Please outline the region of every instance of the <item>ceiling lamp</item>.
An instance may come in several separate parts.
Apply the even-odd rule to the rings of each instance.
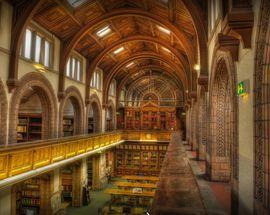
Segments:
[[[128,68],[134,65],[134,62],[129,63],[126,67],[127,68]]]
[[[199,71],[200,69],[200,65],[199,64],[195,64],[194,66],[194,70]]]
[[[170,34],[170,30],[167,29],[163,27],[159,26],[156,27],[162,32],[169,35]]]
[[[109,33],[111,32],[111,30],[109,26],[105,26],[105,27],[101,29],[96,33],[98,37],[103,37]]]
[[[124,47],[121,47],[117,49],[112,53],[117,54],[123,51],[124,49]]]

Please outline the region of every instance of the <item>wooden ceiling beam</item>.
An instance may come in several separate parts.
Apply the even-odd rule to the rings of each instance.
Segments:
[[[176,0],[169,0],[168,4],[169,8],[169,18],[170,22],[174,24],[176,19]]]
[[[83,27],[79,20],[75,17],[73,13],[69,8],[65,2],[64,4],[62,0],[55,0],[55,1],[68,15],[71,19],[81,27]],[[90,36],[103,50],[105,46],[100,40],[90,33],[87,34]]]
[[[178,71],[182,71],[181,70],[178,65],[173,62],[169,59],[167,59],[163,56],[161,56],[157,54],[154,52],[140,52],[138,53],[133,55],[128,57],[129,58],[123,60],[119,63],[113,67],[109,74],[106,76],[104,85],[103,96],[103,103],[104,105],[107,104],[109,87],[111,81],[117,73],[118,71],[122,69],[124,65],[135,60],[142,59],[158,59],[164,61],[168,64],[169,64],[171,68],[175,68],[177,72]],[[184,73],[178,72],[178,77],[181,81],[184,88],[186,90],[191,86],[188,82],[188,80]]]
[[[184,48],[187,54],[189,62],[193,65],[194,59],[194,46],[183,32],[179,31],[179,29],[175,26],[169,22],[157,15],[144,11],[136,9],[118,9],[109,12],[90,21],[78,31],[74,34],[70,41],[66,41],[63,48],[63,53],[61,57],[60,68],[61,66],[60,71],[62,71],[62,66],[64,70],[64,68],[68,57],[71,50],[75,47],[78,42],[88,31],[99,23],[108,20],[122,16],[125,14],[129,16],[142,16],[146,18],[144,19],[149,19],[154,20],[160,23],[172,31],[172,33],[176,35],[180,43]]]

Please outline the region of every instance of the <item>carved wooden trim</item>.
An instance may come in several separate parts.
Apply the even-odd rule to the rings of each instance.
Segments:
[[[234,61],[238,61],[239,55],[239,49],[240,41],[234,37],[232,36],[225,35],[221,33],[218,34],[217,43],[217,49],[219,49],[226,52],[229,52],[233,60]]]
[[[206,93],[208,89],[208,76],[204,75],[202,75],[200,74],[197,80],[198,85],[202,86],[200,87],[203,88]]]
[[[247,7],[233,7],[230,12],[227,13],[223,21],[222,26],[222,32],[227,35],[233,36],[238,39],[242,39],[244,48],[251,48],[251,44],[252,30],[254,23],[254,14],[250,5],[247,5]]]
[[[181,67],[174,64],[170,59],[166,59],[165,57],[153,52],[146,51],[146,52],[135,53],[127,58],[120,62],[116,65],[114,67],[108,75],[104,78],[103,85],[104,86],[103,93],[103,104],[106,104],[107,102],[108,96],[109,86],[116,73],[129,62],[133,61],[134,60],[151,58],[153,59],[157,59],[168,64],[171,68],[175,68],[177,72],[178,71],[180,71],[183,69]],[[188,80],[186,76],[182,73],[178,72],[179,77],[181,80],[183,84],[183,87],[186,88],[188,87]]]

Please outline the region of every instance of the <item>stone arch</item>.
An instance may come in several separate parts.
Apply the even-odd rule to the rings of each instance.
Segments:
[[[6,93],[4,86],[1,79],[0,80],[0,146],[6,144],[7,136],[7,113],[8,105]]]
[[[17,142],[17,130],[19,109],[20,103],[22,98],[26,92],[30,89],[34,90],[37,94],[40,100],[42,109],[42,139],[55,138],[57,134],[56,130],[57,108],[57,100],[55,96],[53,88],[48,79],[44,75],[34,72],[30,72],[22,77],[19,81],[19,85],[16,89],[12,94],[10,105],[9,128],[9,143],[12,144]]]
[[[115,129],[115,119],[116,113],[114,104],[112,100],[109,100],[108,105],[106,109],[106,114],[105,119],[106,121],[105,125],[106,123],[106,131],[110,131]],[[110,118],[110,123],[108,120],[108,115]]]
[[[270,129],[270,98],[269,94],[270,90],[270,73],[269,75],[270,55],[270,2],[267,0],[262,0],[258,20],[258,26],[256,38],[256,47],[254,77],[254,148],[254,196],[255,200],[254,209],[254,214],[268,214],[270,209],[270,203],[269,201],[270,191],[269,187],[270,179],[269,167],[270,157],[269,151],[270,137],[269,133]]]
[[[73,108],[74,114],[73,136],[74,135],[78,135],[83,133],[84,131],[84,103],[81,95],[79,90],[75,87],[74,86],[70,86],[65,90],[64,97],[61,101],[59,109],[59,137],[62,137],[63,135],[63,127],[64,109],[70,99],[70,101]]]
[[[90,96],[90,101],[87,107],[87,119],[88,121],[88,117],[91,110],[93,111],[93,132],[101,132],[102,118],[102,107],[99,99],[97,95],[95,94],[94,94]],[[88,122],[87,126],[88,134],[89,132],[89,124]]]
[[[238,120],[238,109],[236,93],[236,69],[231,56],[227,53],[217,50],[213,56],[217,56],[213,60],[211,72],[210,88],[209,92],[210,96],[209,107],[209,114],[210,121],[209,128],[209,144],[207,148],[207,152],[209,155],[206,165],[207,174],[210,176],[211,180],[228,182],[231,181],[238,181],[238,128],[237,124]]]

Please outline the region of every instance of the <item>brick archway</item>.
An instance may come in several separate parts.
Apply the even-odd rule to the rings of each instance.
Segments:
[[[94,126],[93,132],[101,132],[102,116],[102,110],[100,101],[97,95],[96,94],[92,94],[90,98],[90,101],[87,107],[87,120],[89,115],[91,108],[93,112]],[[87,127],[88,129],[88,125],[87,123]]]
[[[0,145],[4,145],[6,144],[7,136],[7,102],[7,98],[5,89],[1,79],[0,80]]]
[[[19,85],[13,93],[11,99],[10,105],[9,130],[9,143],[12,144],[17,142],[17,129],[19,109],[20,103],[22,98],[26,92],[30,89],[34,90],[38,96],[40,100],[42,109],[42,139],[55,138],[57,133],[56,130],[57,108],[57,100],[55,96],[53,88],[47,78],[41,74],[34,72],[30,72],[22,77],[19,81]]]
[[[74,135],[76,135],[83,134],[84,130],[84,103],[81,95],[79,90],[75,87],[74,86],[70,86],[65,90],[64,97],[61,101],[59,109],[59,137],[62,137],[63,135],[63,125],[64,109],[69,99],[73,107],[74,113]]]
[[[210,116],[209,144],[207,148],[207,154],[206,171],[210,178],[215,181],[234,182],[238,181],[238,128],[237,124],[238,120],[238,109],[236,93],[236,76],[235,78],[236,71],[231,56],[224,52],[218,50],[215,54],[216,58],[213,60],[210,84],[210,91],[209,112]],[[237,186],[237,183],[233,183],[233,186]]]

